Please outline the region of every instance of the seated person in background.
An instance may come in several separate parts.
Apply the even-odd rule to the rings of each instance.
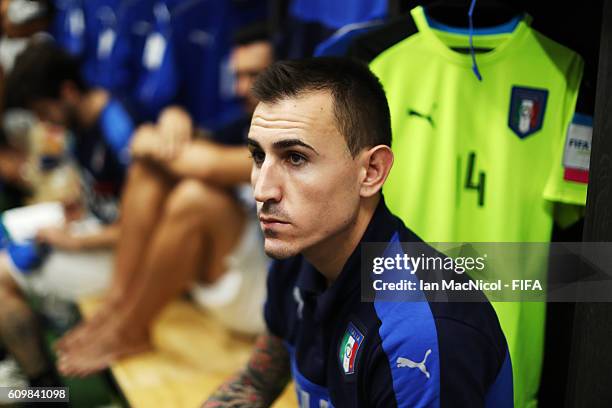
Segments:
[[[30,109],[41,121],[64,127],[73,133],[74,137],[73,155],[81,169],[87,188],[86,202],[89,211],[106,223],[112,223],[117,218],[117,198],[121,191],[127,165],[129,164],[129,147],[131,138],[134,132],[134,123],[122,104],[111,96],[106,90],[99,88],[89,89],[83,83],[77,61],[49,41],[35,41],[17,58],[15,68],[7,78],[6,89],[6,98],[7,108],[15,107]]]
[[[244,143],[248,123],[212,135],[212,140],[191,139],[191,119],[180,108],[167,108],[155,126],[144,125],[137,130],[132,147],[132,162],[121,206],[121,233],[117,248],[112,286],[100,309],[91,320],[83,323],[64,337],[58,345],[60,371],[68,375],[84,376],[108,367],[116,359],[151,348],[150,331],[152,322],[164,306],[183,291],[190,289],[196,301],[206,308],[224,324],[234,330],[250,334],[260,333],[263,328],[262,312],[268,261],[264,254],[253,205],[245,205],[240,199],[240,187],[248,183],[250,170],[249,152]],[[246,113],[250,117],[255,105],[250,89],[255,76],[272,62],[272,46],[264,39],[265,31],[258,36],[251,32],[248,38],[240,41],[233,51],[232,61],[237,77],[237,93],[244,100]],[[242,145],[234,145],[241,138]]]
[[[457,406],[465,407],[511,406],[513,402],[511,367],[505,340],[493,309],[480,292],[481,303],[458,303],[361,301],[361,247],[366,242],[420,242],[419,238],[388,210],[380,191],[392,165],[390,114],[382,85],[367,67],[346,59],[324,58],[277,63],[259,76],[254,86],[254,94],[260,101],[254,113],[248,140],[253,159],[251,179],[265,241],[265,252],[275,259],[268,276],[268,296],[265,308],[265,317],[269,332],[260,338],[247,367],[210,397],[204,406],[263,407],[271,405],[293,374],[300,406],[373,407]]]
[[[64,204],[71,210],[68,219],[79,218],[64,229],[53,229],[40,232],[40,239],[55,248],[37,269],[31,270],[3,251],[0,255],[0,339],[10,353],[14,356],[33,385],[52,385],[58,382],[52,363],[44,352],[43,341],[37,319],[26,300],[26,294],[72,301],[107,287],[112,267],[112,247],[117,239],[119,230],[116,226],[102,227],[104,223],[113,222],[116,215],[116,204],[122,183],[128,145],[133,129],[132,121],[121,105],[104,90],[86,88],[82,83],[77,62],[49,42],[39,42],[31,45],[20,55],[6,82],[6,99],[8,107],[19,107],[31,110],[42,120],[70,129],[74,136],[74,154],[88,188],[83,201],[73,195]],[[87,205],[79,206],[82,201]]]

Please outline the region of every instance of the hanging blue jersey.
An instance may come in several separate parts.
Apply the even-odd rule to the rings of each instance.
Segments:
[[[111,91],[115,89],[114,77],[115,75],[111,59],[112,51],[117,39],[117,26],[118,12],[121,0],[87,0],[83,2],[83,6],[85,21],[85,47],[83,57],[83,62],[82,71],[85,81],[92,86],[97,86],[105,88]]]
[[[75,57],[81,57],[85,49],[85,19],[81,0],[55,0],[54,3],[55,12],[50,27],[50,33],[60,47],[70,54]]]
[[[385,18],[388,13],[388,0],[347,0],[339,1],[317,0],[293,0],[290,5],[289,12],[290,21],[286,29],[286,35],[281,46],[282,51],[289,59],[312,56],[316,46],[331,36],[339,29],[350,24],[366,22]]]
[[[375,20],[366,22],[350,24],[341,28],[330,37],[317,46],[314,52],[314,57],[335,56],[343,56],[347,55],[350,46],[355,38],[372,30],[380,27],[384,24],[384,20]]]
[[[130,103],[132,98],[134,85],[140,75],[141,66],[140,62],[145,39],[151,29],[152,23],[152,6],[148,0],[87,0],[83,4],[85,27],[82,75],[89,85],[102,87]]]
[[[184,106],[191,115],[197,125],[213,130],[239,117],[242,109],[235,95],[233,77],[229,64],[229,56],[232,45],[231,36],[236,28],[254,21],[263,19],[266,14],[266,2],[259,0],[243,1],[239,2],[222,0],[194,0],[188,1],[164,0],[155,7],[156,27],[145,45],[143,61],[147,71],[140,81],[138,88],[138,98],[154,110],[171,102]]]
[[[122,0],[117,13],[117,18],[115,30],[116,38],[109,56],[104,62],[112,73],[111,86],[114,95],[122,98],[136,113],[140,114],[134,95],[137,81],[142,76],[142,57],[146,39],[152,30],[154,21],[152,6],[150,0]]]
[[[173,39],[170,11],[165,1],[158,1],[153,5],[152,14],[152,26],[144,41],[140,61],[140,75],[134,93],[134,98],[139,109],[148,120],[155,120],[163,108],[173,103],[178,92],[179,83],[178,62],[175,53],[175,46]]]
[[[431,294],[418,292],[423,299],[408,302],[388,301],[376,297],[374,302],[361,302],[361,242],[389,242],[385,255],[393,257],[401,251],[400,242],[421,242],[419,238],[406,228],[401,220],[391,214],[382,199],[361,241],[347,261],[336,281],[328,287],[325,278],[301,256],[273,262],[268,278],[268,296],[265,307],[265,317],[270,333],[283,339],[290,356],[293,377],[300,406],[316,408],[323,407],[513,407],[512,369],[505,339],[494,311],[482,293],[478,292],[480,302],[434,302]],[[413,279],[425,279],[417,273]]]
[[[388,10],[388,0],[339,0],[335,1],[323,0],[293,0],[290,7],[290,14],[304,22],[310,22],[319,23],[331,29],[338,29],[349,24],[374,20],[384,18],[387,14]]]

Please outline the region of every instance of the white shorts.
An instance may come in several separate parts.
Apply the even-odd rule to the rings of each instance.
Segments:
[[[225,326],[237,332],[248,334],[258,334],[263,332],[265,328],[263,310],[266,294],[266,282],[267,272],[270,260],[263,251],[263,239],[257,219],[249,214],[241,239],[232,253],[226,259],[225,264],[227,269],[223,276],[216,282],[210,285],[197,284],[192,286],[191,293],[193,298],[199,305],[208,311]]]
[[[51,297],[64,301],[75,302],[83,297],[97,294],[105,290],[109,287],[113,266],[113,253],[111,249],[80,251],[66,251],[53,249],[39,268],[23,273],[10,261],[10,272],[14,279],[23,291],[37,297]],[[70,224],[71,231],[76,234],[90,233],[100,228],[100,223],[95,219],[91,218],[85,220],[74,222]]]

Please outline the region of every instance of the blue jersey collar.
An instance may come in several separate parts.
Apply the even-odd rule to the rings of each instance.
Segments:
[[[296,283],[297,287],[305,294],[305,298],[315,302],[315,320],[319,321],[326,320],[332,315],[338,303],[354,295],[359,290],[361,282],[360,262],[361,258],[361,244],[365,242],[389,242],[395,233],[404,226],[398,218],[391,214],[386,205],[383,196],[380,201],[371,220],[359,244],[348,259],[337,279],[331,286],[327,287],[326,280],[322,274],[311,264],[303,258],[302,259]]]

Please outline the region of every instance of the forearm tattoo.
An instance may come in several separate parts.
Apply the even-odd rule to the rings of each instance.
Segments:
[[[245,369],[225,383],[203,404],[203,408],[229,407],[234,408],[257,408],[270,406],[283,390],[290,379],[290,365],[289,356],[281,339],[271,335],[263,335],[258,338],[252,355]]]

